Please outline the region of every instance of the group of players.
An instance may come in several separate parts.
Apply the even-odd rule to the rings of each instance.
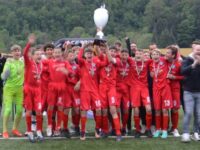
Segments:
[[[166,54],[162,55],[160,50],[156,47],[152,47],[149,51],[135,48],[134,52],[121,48],[118,44],[110,47],[104,43],[97,45],[90,43],[82,44],[82,47],[69,47],[66,42],[65,50],[55,47],[51,44],[45,45],[43,49],[39,48],[31,47],[35,42],[35,36],[31,35],[28,39],[28,42],[23,52],[24,66],[23,105],[26,111],[26,118],[27,134],[30,141],[35,142],[35,136],[31,128],[31,124],[32,112],[35,111],[37,125],[36,130],[37,140],[43,140],[44,138],[42,133],[43,129],[43,112],[47,111],[47,128],[46,132],[47,136],[58,135],[62,134],[69,138],[70,134],[68,127],[69,113],[72,108],[72,122],[75,128],[76,133],[79,135],[81,140],[86,140],[86,133],[87,111],[92,110],[94,115],[95,127],[95,138],[107,137],[112,129],[116,137],[117,142],[122,140],[122,135],[126,134],[131,108],[133,111],[133,118],[135,130],[135,137],[139,138],[141,134],[141,127],[140,108],[145,107],[146,133],[147,137],[159,137],[166,139],[168,136],[169,117],[171,119],[173,135],[177,137],[180,136],[177,129],[179,117],[178,113],[180,106],[180,82],[183,78],[180,73],[181,65],[181,61],[178,45],[171,45],[166,48]],[[21,53],[20,48],[14,47],[11,52],[14,58],[19,57]],[[153,116],[155,119],[155,125],[156,131],[152,134],[151,130]],[[16,128],[12,133],[18,136],[23,136]],[[4,69],[3,76],[5,80],[8,76],[8,72]],[[10,138],[7,131],[2,133],[4,138]],[[151,114],[153,109],[156,114]],[[42,53],[44,50],[45,58]],[[134,53],[134,57],[130,56]]]

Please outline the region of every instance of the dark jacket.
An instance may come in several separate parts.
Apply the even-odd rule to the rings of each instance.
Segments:
[[[190,57],[186,57],[183,61],[181,69],[181,72],[184,77],[183,84],[183,88],[185,91],[194,92],[200,92],[200,65],[198,65],[194,68],[192,68],[192,63],[193,65],[194,60],[193,58],[189,56]]]

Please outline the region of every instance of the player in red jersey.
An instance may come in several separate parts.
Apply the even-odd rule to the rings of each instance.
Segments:
[[[128,50],[124,49],[122,49],[120,57],[121,61],[117,62],[117,78],[116,82],[117,82],[116,86],[117,94],[117,100],[118,116],[120,116],[120,112],[121,104],[122,104],[123,111],[122,129],[122,135],[125,135],[126,133],[126,127],[129,116],[130,100],[130,75],[129,75],[131,64],[132,66],[131,62],[132,62],[130,57],[129,56]]]
[[[41,91],[41,75],[42,69],[41,56],[41,52],[39,49],[35,49],[33,48],[30,54],[31,56],[30,58],[29,55],[29,50],[31,45],[34,44],[35,40],[35,36],[34,35],[30,35],[28,39],[28,42],[24,50],[25,73],[24,92],[24,106],[26,110],[26,118],[27,132],[29,139],[31,142],[35,142],[35,139],[34,135],[31,130],[31,119],[32,111],[35,111],[36,113],[37,129],[37,139],[39,140],[43,140],[42,131],[42,110]]]
[[[153,96],[154,106],[156,113],[156,133],[155,131],[154,137],[159,137],[161,133],[160,129],[161,130],[162,128],[162,133],[161,138],[165,139],[168,135],[167,131],[168,127],[168,121],[169,119],[168,110],[171,109],[172,105],[171,89],[169,83],[169,79],[167,79],[168,71],[168,66],[167,62],[164,58],[160,57],[161,53],[160,50],[157,49],[152,52],[152,57],[153,61],[150,65],[151,77],[152,75],[153,81]]]
[[[179,114],[178,112],[180,107],[180,81],[185,77],[181,76],[180,69],[181,71],[181,63],[178,56],[178,50],[177,46],[171,45],[166,48],[167,50],[166,54],[165,56],[168,62],[168,73],[167,78],[170,79],[170,84],[172,96],[172,107],[171,114],[172,128],[172,132],[175,137],[180,137],[180,135],[177,129],[178,126]]]
[[[70,68],[69,63],[64,60],[62,50],[59,48],[55,48],[53,53],[54,59],[48,61],[48,66],[47,64],[45,69],[44,67],[44,71],[47,71],[49,74],[48,94],[48,106],[47,113],[48,119],[47,136],[51,136],[52,134],[52,123],[53,111],[56,106],[57,108],[57,120],[56,131],[55,135],[60,135],[61,124],[63,119],[63,109],[65,101],[64,100],[64,93],[66,88],[66,84],[67,76],[69,72]]]
[[[100,63],[101,63],[99,59],[94,58],[93,51],[93,47],[91,44],[87,44],[84,49],[82,47],[81,49],[78,56],[78,63],[80,67],[80,95],[81,101],[80,105],[81,115],[81,134],[80,138],[81,140],[85,140],[85,132],[87,117],[87,111],[91,109],[94,110],[95,110],[95,120],[96,124],[95,129],[95,134],[96,138],[99,138],[100,137],[99,133],[100,134],[99,130],[101,127],[102,120],[101,117],[101,103],[98,90],[98,73],[100,65]],[[84,55],[85,59],[83,57]]]
[[[47,72],[42,72],[41,77],[41,88],[42,94],[41,92],[42,96],[42,110],[45,111],[47,110],[47,103],[48,89],[49,77],[49,73]],[[45,57],[42,61],[44,68],[45,68],[47,64],[48,66],[48,61],[51,59],[53,59],[53,55],[54,45],[52,44],[46,44],[44,47]]]
[[[80,135],[79,123],[80,121],[80,97],[79,90],[76,91],[75,89],[76,84],[78,84],[80,75],[80,69],[75,60],[75,55],[73,51],[72,50],[68,50],[66,56],[67,61],[68,61],[71,66],[71,71],[68,75],[67,80],[67,87],[65,92],[65,96],[64,113],[63,117],[64,127],[64,132],[66,137],[69,137],[68,124],[68,117],[70,109],[68,109],[72,107],[74,111],[73,117],[73,122],[75,129],[76,135]]]
[[[136,131],[135,133],[135,137],[138,138],[140,137],[140,122],[139,109],[141,106],[145,106],[146,112],[146,133],[148,137],[152,137],[151,131],[150,130],[152,118],[151,107],[151,103],[148,88],[148,81],[147,79],[148,75],[148,71],[149,61],[145,61],[144,58],[144,54],[143,50],[136,50],[135,54],[135,58],[133,60],[130,72],[131,78],[131,88],[130,92],[131,98],[131,104],[133,108],[134,114],[134,119]]]
[[[121,140],[120,121],[117,112],[116,104],[117,106],[116,89],[116,82],[117,72],[117,68],[116,64],[121,60],[117,59],[116,58],[116,52],[117,50],[114,46],[109,48],[104,46],[103,50],[104,55],[108,55],[104,57],[107,60],[104,66],[101,67],[100,72],[100,77],[99,92],[101,100],[102,108],[102,128],[103,136],[107,136],[109,132],[108,110],[109,109],[112,117],[112,121],[114,126],[115,132],[117,136],[116,140],[118,141],[122,141]],[[101,50],[103,49],[100,46]]]

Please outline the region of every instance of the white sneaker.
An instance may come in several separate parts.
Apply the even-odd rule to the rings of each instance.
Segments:
[[[197,132],[195,132],[192,136],[191,134],[191,139],[195,141],[200,141],[200,138]]]
[[[56,136],[57,137],[61,135],[61,131],[57,129],[56,131],[55,129],[53,136]]]
[[[32,123],[31,128],[31,129],[34,133],[36,130],[36,123]]]
[[[146,130],[146,126],[145,125],[141,125],[141,131],[139,131],[143,134],[144,134]]]
[[[176,129],[174,129],[172,133],[173,133],[174,137],[180,137],[179,131]]]
[[[52,135],[52,127],[50,126],[48,126],[46,130],[46,133],[48,137],[51,137]]]
[[[191,141],[189,133],[184,133],[183,132],[181,141],[186,143]]]
[[[154,135],[156,131],[155,126],[151,126],[151,130],[150,128],[152,135]]]
[[[27,134],[28,138],[31,143],[35,143],[35,138],[33,132],[28,132]]]
[[[39,141],[43,141],[44,139],[44,138],[41,131],[37,131],[36,134],[37,134],[37,138]]]

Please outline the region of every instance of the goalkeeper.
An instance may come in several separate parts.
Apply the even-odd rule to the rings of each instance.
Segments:
[[[16,113],[12,130],[12,134],[15,136],[21,137],[23,135],[18,131],[18,127],[22,116],[23,106],[23,91],[24,71],[24,63],[21,59],[20,61],[21,53],[21,47],[17,45],[15,45],[11,47],[11,53],[13,57],[14,58],[7,59],[3,71],[1,75],[1,77],[5,84],[3,90],[3,105],[4,109],[3,118],[3,138],[7,139],[9,138],[8,129],[7,130],[8,125],[9,117],[12,110],[12,104],[14,103],[16,106]]]

